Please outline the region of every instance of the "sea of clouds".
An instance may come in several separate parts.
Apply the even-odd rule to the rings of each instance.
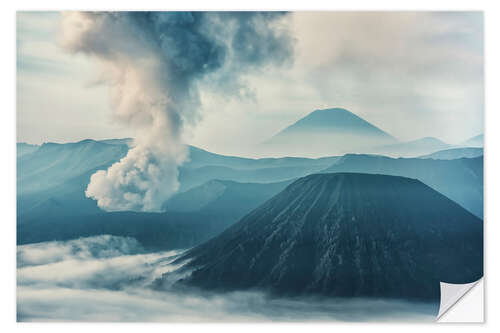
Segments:
[[[171,264],[182,251],[174,251],[147,253],[134,238],[103,235],[62,242],[57,241],[17,246],[17,321],[71,321],[156,322],[281,321],[433,321],[437,312],[437,305],[422,304],[399,301],[352,299],[315,300],[309,299],[282,299],[270,298],[263,293],[255,292],[236,292],[221,294],[211,294],[176,291],[173,286],[168,290],[156,290],[153,282],[167,272],[174,273],[180,266]]]

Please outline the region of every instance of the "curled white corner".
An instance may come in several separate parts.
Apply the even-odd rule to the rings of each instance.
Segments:
[[[437,320],[459,301],[462,297],[470,291],[481,279],[474,282],[465,284],[452,284],[448,283],[440,282],[440,289],[441,293],[440,304],[439,312],[435,320]]]

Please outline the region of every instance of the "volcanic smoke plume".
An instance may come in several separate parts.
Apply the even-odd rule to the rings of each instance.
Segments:
[[[96,200],[98,206],[107,211],[129,210],[140,211],[162,211],[162,205],[178,188],[178,167],[187,159],[187,150],[182,141],[182,133],[185,124],[195,124],[200,104],[198,83],[204,80],[210,80],[211,86],[224,94],[237,93],[245,89],[240,74],[269,65],[280,65],[290,60],[293,53],[293,41],[286,28],[286,14],[277,12],[119,12],[112,13],[96,12],[68,12],[62,14],[62,45],[68,52],[85,54],[98,60],[102,68],[101,81],[109,87],[112,108],[117,119],[125,125],[133,128],[135,132],[135,145],[122,160],[114,164],[106,171],[101,170],[92,175],[85,195]]]

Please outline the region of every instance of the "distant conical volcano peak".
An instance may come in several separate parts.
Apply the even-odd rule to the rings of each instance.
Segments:
[[[312,112],[325,111],[345,111],[350,113],[347,109],[339,107],[334,107],[332,108],[318,109]]]
[[[303,130],[309,128],[334,128],[340,130],[355,130],[355,129],[359,130],[363,129],[388,134],[368,122],[355,114],[343,108],[330,108],[326,109],[315,110],[288,127],[283,131],[281,133],[292,130]]]
[[[193,270],[189,276],[179,283],[211,290],[235,290],[266,289],[278,295],[300,295],[307,294],[342,297],[378,297],[416,299],[439,299],[439,282],[465,283],[477,280],[482,274],[482,221],[449,199],[417,180],[403,177],[351,173],[314,174],[300,178],[217,237],[189,251],[180,261],[189,261],[185,268]]]
[[[355,115],[355,114],[344,108],[339,107],[335,107],[333,108],[317,109],[313,111],[306,116],[306,117],[310,117],[317,116],[324,114],[329,114],[333,113],[342,114],[349,115],[347,114]]]
[[[278,133],[265,143],[269,149],[274,147],[277,151],[288,152],[292,154],[307,155],[330,155],[356,151],[361,148],[370,147],[376,145],[396,143],[396,139],[384,131],[344,108],[329,108],[325,109],[315,110]]]

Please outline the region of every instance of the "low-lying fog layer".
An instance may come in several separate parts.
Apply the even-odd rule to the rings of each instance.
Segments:
[[[326,301],[311,300],[269,299],[264,293],[250,292],[239,292],[211,295],[183,294],[172,291],[158,291],[150,288],[152,282],[163,274],[178,268],[170,263],[180,251],[146,253],[135,239],[111,236],[98,236],[63,242],[49,242],[17,246],[17,313],[18,321],[201,321],[409,321],[433,321],[439,306],[398,301],[355,299],[334,299]]]

